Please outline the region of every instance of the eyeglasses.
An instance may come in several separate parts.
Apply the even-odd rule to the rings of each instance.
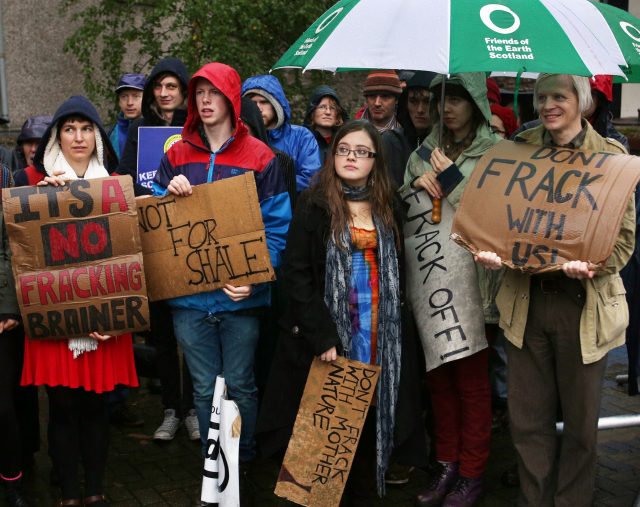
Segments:
[[[356,158],[376,158],[377,153],[368,150],[364,148],[349,149],[348,147],[344,146],[338,146],[336,149],[335,155],[345,157],[349,156],[349,154],[353,152]]]
[[[318,105],[316,109],[318,109],[322,111],[327,111],[333,113],[335,113],[337,110],[336,106],[323,104],[322,105]]]

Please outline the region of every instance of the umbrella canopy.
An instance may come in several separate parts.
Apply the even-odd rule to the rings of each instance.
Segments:
[[[588,76],[598,74],[622,75],[619,65],[625,65],[625,60],[611,30],[594,5],[587,0],[502,0],[499,5],[492,0],[341,0],[311,25],[272,68],[318,69],[330,71],[381,68],[401,68],[432,71],[444,74],[479,71],[543,72],[564,73]]]
[[[623,78],[616,78],[613,82],[640,82],[640,20],[627,12],[607,4],[599,3],[594,3],[609,25],[621,49],[627,65],[623,70],[627,79]]]

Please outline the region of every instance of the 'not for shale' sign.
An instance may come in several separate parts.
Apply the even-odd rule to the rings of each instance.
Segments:
[[[251,172],[243,175],[193,187],[193,194],[184,198],[169,194],[163,198],[151,197],[141,197],[137,199],[139,225],[146,269],[149,298],[153,301],[209,291],[222,287],[226,283],[239,286],[275,280],[275,275],[270,260],[254,177]]]

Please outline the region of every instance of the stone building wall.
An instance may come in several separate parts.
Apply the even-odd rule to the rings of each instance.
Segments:
[[[82,78],[79,66],[71,55],[63,52],[64,41],[72,32],[71,23],[60,12],[60,0],[0,0],[5,56],[5,69],[7,85],[9,130],[19,129],[26,118],[36,114],[52,114],[60,103],[71,95],[83,93]]]

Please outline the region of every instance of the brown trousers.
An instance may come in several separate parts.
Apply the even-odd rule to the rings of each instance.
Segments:
[[[519,349],[508,342],[508,404],[512,438],[518,454],[518,466],[521,487],[519,505],[530,507],[585,507],[592,506],[597,454],[597,422],[599,416],[602,384],[606,365],[606,357],[593,364],[585,365],[582,361],[579,332],[580,316],[584,301],[584,290],[579,282],[563,277],[542,285],[539,277],[532,277],[529,310],[523,348]],[[561,438],[556,435],[555,428],[559,407],[564,421],[564,432]]]

